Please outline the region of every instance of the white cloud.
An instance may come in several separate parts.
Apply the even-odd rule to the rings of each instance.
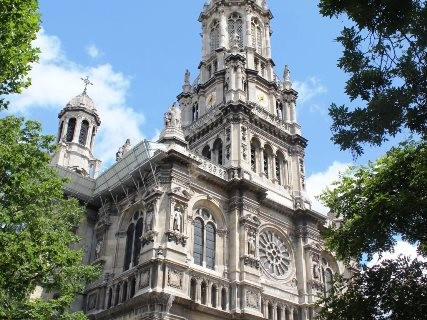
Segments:
[[[93,58],[96,58],[100,56],[101,55],[101,51],[93,44],[86,46],[86,51],[89,56]]]
[[[13,111],[26,113],[35,107],[48,109],[58,113],[70,99],[83,91],[82,77],[89,76],[91,81],[95,85],[88,87],[88,93],[95,103],[102,122],[95,145],[95,155],[107,165],[113,161],[117,150],[129,137],[135,146],[143,137],[140,127],[144,121],[143,113],[138,112],[127,104],[126,95],[130,86],[130,78],[123,74],[114,70],[110,64],[103,64],[93,67],[83,66],[68,59],[62,50],[59,38],[47,34],[42,29],[34,45],[41,49],[40,63],[34,65],[30,75],[33,84],[21,94],[13,97]]]
[[[367,267],[371,267],[380,263],[384,260],[389,259],[395,259],[400,255],[402,255],[408,257],[412,260],[416,258],[423,261],[427,261],[427,259],[423,258],[423,257],[418,255],[416,250],[416,246],[410,244],[410,243],[401,240],[396,242],[393,252],[386,252],[382,254],[381,258],[380,258],[379,254],[374,254],[374,256],[372,260],[367,263]]]
[[[306,188],[307,194],[312,203],[312,208],[317,211],[326,215],[328,213],[329,209],[326,207],[318,200],[315,197],[321,194],[327,187],[331,187],[332,183],[339,179],[339,174],[344,172],[352,163],[342,163],[335,160],[324,172],[320,172],[314,173],[307,178],[306,183]]]
[[[317,77],[313,76],[303,81],[293,81],[293,87],[298,93],[298,101],[300,104],[304,104],[308,102],[318,95],[326,93],[327,89],[321,82]]]

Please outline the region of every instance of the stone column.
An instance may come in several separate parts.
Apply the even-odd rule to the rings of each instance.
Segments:
[[[208,30],[206,22],[203,22],[202,27],[202,59],[204,62],[207,58],[208,48]],[[204,83],[204,79],[202,76],[202,80]]]
[[[60,139],[59,141],[61,142],[66,140],[66,136],[68,129],[69,118],[65,118],[63,122],[63,126],[61,134]]]
[[[252,39],[251,25],[252,17],[252,10],[250,6],[247,6],[246,9],[246,17],[245,15],[246,23],[246,46],[249,47],[253,47],[251,39]]]
[[[273,320],[277,320],[277,315],[278,317],[277,311],[277,307],[278,309],[277,303],[274,303],[272,307],[273,308],[272,312],[273,310],[272,318]]]
[[[296,106],[296,102],[295,97],[292,97],[291,101],[290,102],[290,122],[292,123],[296,123],[297,121]]]
[[[202,280],[200,279],[196,279],[196,302],[200,304],[201,304],[201,286]]]
[[[296,320],[298,319],[294,319],[294,308],[293,306],[289,308],[290,320]]]
[[[259,167],[260,171],[259,172],[261,176],[265,176],[264,167],[264,148],[262,147],[258,150],[260,150],[259,153],[260,166]]]
[[[211,301],[212,302],[211,296],[212,292],[212,282],[209,281],[206,286],[206,291],[207,289],[206,296],[206,304],[208,307],[212,307]]]

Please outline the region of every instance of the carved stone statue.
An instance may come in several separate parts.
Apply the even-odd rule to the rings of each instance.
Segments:
[[[184,85],[190,85],[190,73],[188,69],[187,69],[185,73],[184,81]]]
[[[99,240],[96,245],[95,250],[95,259],[99,259],[100,257],[100,253],[102,248],[103,242],[102,240]]]
[[[290,82],[290,70],[288,66],[286,64],[284,71],[284,81],[286,82]]]
[[[313,269],[313,278],[315,279],[319,279],[320,277],[320,273],[319,266],[318,264],[314,264]]]
[[[151,231],[152,229],[153,216],[153,212],[152,211],[148,211],[150,212],[147,212],[146,219],[146,231]]]
[[[181,232],[181,229],[182,215],[180,211],[175,209],[173,224],[173,230],[176,231]]]
[[[248,254],[254,256],[255,256],[256,250],[255,236],[254,235],[250,235],[248,239]]]
[[[125,155],[125,154],[129,152],[131,148],[131,144],[130,139],[127,139],[125,143],[122,147],[120,147],[116,154],[116,161],[118,161],[122,159]]]
[[[180,128],[181,126],[181,111],[180,109],[175,102],[172,106],[165,114],[165,126],[167,127],[171,127]]]
[[[238,33],[237,32],[233,34],[231,38],[231,44],[233,48],[239,48],[240,42],[240,37]]]

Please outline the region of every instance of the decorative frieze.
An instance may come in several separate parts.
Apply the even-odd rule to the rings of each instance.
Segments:
[[[260,260],[252,255],[245,255],[240,259],[242,259],[245,266],[248,266],[255,269],[259,269],[260,267]]]
[[[246,294],[246,306],[253,309],[259,310],[259,294],[251,291],[247,289]]]
[[[139,287],[141,289],[148,287],[150,282],[150,269],[146,269],[141,272]]]
[[[183,273],[177,270],[171,269],[168,270],[168,275],[167,280],[168,286],[178,289],[182,290],[183,277]]]

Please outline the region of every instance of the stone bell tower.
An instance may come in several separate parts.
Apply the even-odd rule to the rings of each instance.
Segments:
[[[93,156],[93,149],[96,135],[101,122],[94,103],[92,99],[87,94],[87,85],[90,84],[88,78],[84,79],[85,87],[83,93],[71,99],[61,111],[58,116],[59,120],[59,128],[57,138],[58,148],[52,159],[52,164],[64,167],[74,171],[87,177],[96,178],[101,162]]]
[[[286,198],[286,202],[302,208],[310,205],[305,194],[304,151],[307,141],[301,136],[301,126],[297,123],[296,110],[297,91],[293,90],[289,68],[285,65],[282,80],[274,71],[274,63],[271,52],[271,35],[270,22],[273,16],[264,0],[211,0],[205,4],[199,19],[202,25],[202,60],[199,65],[200,73],[191,86],[187,70],[182,91],[178,98],[182,113],[182,123],[186,139],[189,143],[189,147],[204,157],[229,169],[233,167],[240,176],[245,175],[252,180],[267,186]]]

